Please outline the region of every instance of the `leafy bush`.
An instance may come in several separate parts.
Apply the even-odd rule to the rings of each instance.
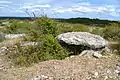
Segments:
[[[51,35],[44,35],[44,38],[41,43],[36,46],[29,46],[21,47],[19,43],[15,45],[17,46],[15,49],[11,48],[11,52],[9,54],[9,58],[13,59],[13,60],[17,65],[28,66],[33,63],[40,62],[38,61],[43,61],[52,59],[56,59],[60,60],[63,59],[68,56],[68,54],[66,50],[61,47],[61,46],[57,40]]]
[[[53,20],[49,19],[46,17],[42,17],[40,18],[35,20],[31,25],[30,27],[29,25],[29,31],[25,37],[24,38],[25,41],[32,41],[40,43],[38,45],[30,46],[26,46],[22,47],[21,48],[20,43],[16,44],[17,47],[14,50],[12,47],[10,54],[9,52],[9,56],[16,64],[26,66],[30,65],[32,63],[36,63],[36,62],[48,60],[53,59],[59,59],[59,60],[63,59],[68,56],[69,56],[68,52],[63,48],[55,38],[55,37],[58,33],[58,31],[57,22],[56,22]],[[17,31],[15,30],[14,30],[12,31]],[[16,27],[15,28],[16,30]]]
[[[65,49],[64,50],[62,46],[61,48],[61,46],[57,40],[52,36],[54,35],[45,35],[43,46],[42,45],[43,51],[42,52],[46,53],[44,54],[49,53],[49,57],[51,57],[53,59],[63,59],[68,56],[68,54]],[[46,56],[45,58],[47,58]]]
[[[45,16],[42,17],[34,20],[31,26],[29,26],[29,31],[27,32],[28,36],[24,38],[26,39],[24,40],[31,41],[41,41],[41,37],[42,39],[44,35],[49,34],[53,35],[55,38],[56,34],[57,36],[59,32],[58,33],[58,29],[57,22],[53,20],[48,18]]]
[[[36,20],[37,23],[40,30],[41,33],[42,31],[42,34],[53,34],[51,35],[56,36],[58,32],[57,24],[56,21],[53,20],[48,18],[45,16],[42,17]]]
[[[17,21],[13,21],[11,24],[11,25],[6,26],[6,30],[3,32],[8,33],[15,33],[17,30]]]

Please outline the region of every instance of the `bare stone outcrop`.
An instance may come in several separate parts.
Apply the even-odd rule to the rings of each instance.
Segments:
[[[105,39],[98,35],[93,34],[86,32],[67,32],[69,33],[64,33],[57,36],[56,38],[60,41],[65,43],[69,45],[80,45],[90,47],[92,49],[102,48],[106,47],[108,43],[107,42]]]
[[[69,32],[61,34],[56,37],[60,42],[62,44],[66,44],[68,49],[69,47],[70,49],[68,50],[74,51],[72,50],[76,50],[75,53],[78,51],[77,55],[78,54],[81,54],[79,53],[84,54],[82,53],[89,55],[93,54],[91,55],[98,58],[99,58],[103,55],[101,55],[103,49],[106,50],[106,48],[108,45],[108,41],[105,40],[105,39],[98,35],[93,34],[86,32]]]

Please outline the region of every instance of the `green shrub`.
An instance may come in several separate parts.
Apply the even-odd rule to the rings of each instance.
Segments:
[[[56,36],[58,34],[58,30],[56,21],[53,20],[48,18],[49,17],[44,16],[36,20],[36,25],[37,23],[40,31],[41,32],[43,33],[41,34],[53,34],[51,35]]]
[[[45,35],[44,42],[42,48],[43,48],[43,52],[46,54],[47,53],[48,54],[49,52],[49,58],[51,56],[52,59],[63,59],[68,56],[68,54],[65,49],[64,50],[62,46],[61,48],[61,46],[57,40],[52,36],[54,35]]]
[[[13,21],[11,24],[11,25],[6,26],[6,31],[3,32],[7,33],[15,33],[17,30],[17,21]]]
[[[21,47],[19,43],[15,45],[18,46],[14,49],[15,48],[11,48],[10,52],[11,51],[8,56],[9,58],[13,60],[14,63],[15,61],[15,64],[22,66],[28,66],[32,64],[32,63],[36,63],[36,62],[49,60],[53,59],[57,59],[59,60],[63,59],[68,56],[68,54],[66,50],[62,47],[61,46],[58,41],[54,38],[54,36],[50,34],[47,34],[43,36],[42,41],[43,42],[38,42],[40,43],[36,46],[27,46]]]
[[[31,29],[27,35],[27,36],[24,37],[24,41],[32,41],[36,42],[41,41],[42,37],[43,39],[43,34],[41,34],[41,32],[39,30]]]
[[[42,39],[44,35],[49,34],[53,35],[54,37],[59,34],[58,29],[57,22],[53,20],[48,18],[45,16],[42,17],[37,19],[35,19],[31,25],[30,27],[29,25],[29,31],[27,32],[28,36],[26,37],[25,38],[26,41],[41,41],[41,37]]]

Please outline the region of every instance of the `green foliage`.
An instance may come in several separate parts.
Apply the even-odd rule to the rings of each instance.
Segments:
[[[35,41],[33,42],[38,41],[36,42],[41,41],[42,37],[43,39],[43,33],[42,35],[40,31],[35,29],[31,29],[27,35],[27,36],[24,37],[24,41]]]
[[[63,49],[59,43],[53,36],[54,35],[45,35],[43,46],[42,49],[43,47],[43,52],[48,53],[49,53],[49,58],[51,55],[51,58],[56,59],[63,59],[68,56],[68,53]]]
[[[15,33],[17,30],[17,21],[12,21],[14,22],[10,25],[6,27],[6,31],[4,32],[9,33]]]
[[[54,35],[44,35],[44,39],[43,37],[42,42],[36,46],[27,46],[21,47],[19,43],[15,45],[17,46],[16,49],[11,50],[11,53],[9,53],[9,57],[18,65],[24,66],[28,66],[33,63],[39,62],[40,61],[44,61],[53,59],[57,59],[59,60],[63,59],[68,56],[68,54],[66,50],[61,47],[61,46],[57,40],[52,36]]]
[[[104,36],[104,28],[98,27],[91,27],[91,31],[90,32],[94,34],[101,35],[103,38]]]
[[[118,24],[113,24],[110,26],[106,26],[104,29],[103,34],[104,32],[104,36],[106,39],[113,40],[119,40],[120,38],[120,25]]]
[[[47,60],[56,59],[60,60],[73,54],[78,54],[81,52],[80,48],[82,47],[78,46],[69,46],[69,49],[65,48],[63,48],[55,38],[58,34],[66,32],[88,32],[100,35],[104,37],[109,40],[119,40],[120,42],[120,25],[118,24],[113,24],[110,26],[103,27],[86,25],[77,23],[66,23],[58,22],[52,19],[50,19],[45,16],[42,17],[37,19],[35,19],[32,21],[22,20],[24,21],[18,20],[11,20],[9,21],[10,25],[7,26],[5,31],[3,32],[8,33],[24,33],[28,34],[24,37],[24,41],[30,41],[37,42],[40,44],[32,46],[27,46],[21,47],[19,43],[15,45],[18,46],[14,49],[15,48],[11,47],[11,52],[7,52],[10,54],[8,55],[16,64],[24,66],[27,66],[33,63],[40,62],[38,61],[43,61]],[[120,45],[118,45],[119,47],[117,47],[120,51]],[[117,48],[115,47],[114,47],[115,49]]]
[[[26,21],[16,20],[10,20],[9,23],[9,25],[7,25],[5,31],[4,29],[4,33],[24,33],[28,32],[30,24],[29,22],[25,20]]]
[[[49,34],[53,35],[55,38],[56,34],[57,36],[59,32],[58,33],[58,29],[57,22],[44,16],[42,17],[34,20],[34,21],[30,27],[29,28],[29,32],[27,33],[28,35],[29,36],[25,37],[25,40],[30,41],[41,41],[41,37],[42,39],[44,35]]]
[[[45,16],[42,17],[36,20],[37,23],[39,28],[43,35],[44,34],[53,34],[51,35],[56,36],[58,32],[57,24],[56,21],[53,20],[48,18]]]
[[[59,31],[60,33],[71,32],[89,32],[89,28],[86,26],[82,24],[77,24],[63,23],[59,23]]]
[[[112,44],[111,46],[112,50],[118,50],[114,52],[120,56],[120,40],[116,43],[118,44]]]
[[[22,66],[28,66],[32,64],[33,63],[39,62],[38,56],[40,49],[39,51],[40,47],[38,46],[28,46],[22,47],[19,45],[17,45],[17,48],[10,53],[9,57],[11,57],[11,60],[12,58],[15,63],[16,64]]]
[[[11,57],[16,64],[23,66],[27,66],[33,63],[40,62],[38,61],[43,61],[53,59],[59,59],[59,60],[63,59],[68,56],[68,52],[63,48],[55,38],[55,37],[58,33],[58,29],[57,22],[46,17],[42,17],[38,19],[36,19],[32,22],[31,27],[30,25],[28,29],[29,31],[27,32],[27,36],[24,37],[24,41],[32,41],[40,43],[37,45],[31,46],[27,46],[21,47],[19,43],[15,45],[17,46],[17,48],[12,50],[11,51],[10,55],[8,56]],[[15,29],[17,29],[16,26]],[[17,30],[12,30],[15,31]],[[15,25],[17,25],[16,23]],[[13,29],[13,26],[12,27]]]

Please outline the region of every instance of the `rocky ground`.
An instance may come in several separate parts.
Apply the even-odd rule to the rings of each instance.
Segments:
[[[1,47],[1,46],[5,45],[4,46],[14,45],[16,41],[17,42],[21,41],[21,38],[18,39],[6,40],[1,43],[0,45],[1,49],[0,50],[0,80],[120,80],[120,57],[117,57],[119,56],[113,53],[111,54],[104,55],[100,58],[96,58],[91,56],[92,57],[76,55],[77,56],[71,56],[63,60],[52,60],[40,62],[36,64],[34,64],[28,67],[16,67],[12,65],[10,61],[6,59],[5,55],[7,54],[1,52],[8,49],[5,47]]]
[[[29,67],[22,67],[18,68],[7,64],[9,64],[9,63],[4,61],[6,60],[2,58],[4,57],[0,57],[0,80],[120,80],[120,76],[117,71],[119,70],[117,68],[120,58],[113,54],[102,57],[103,58],[98,59],[91,57],[76,56],[72,56],[63,60],[52,60],[41,62],[37,64],[35,64]]]

